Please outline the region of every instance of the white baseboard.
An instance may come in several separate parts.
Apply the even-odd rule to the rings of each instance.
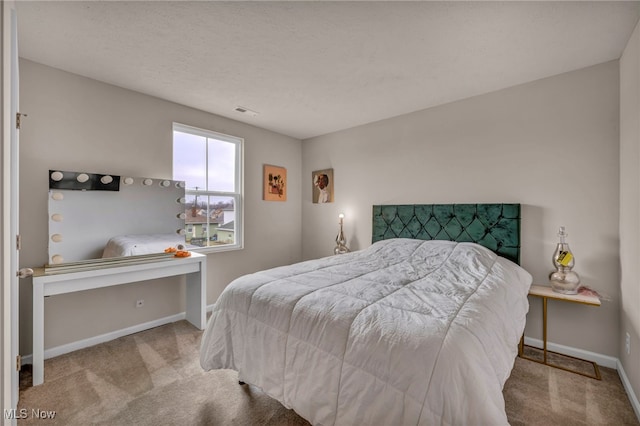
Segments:
[[[167,324],[187,318],[185,312],[133,326],[74,342],[44,350],[44,359],[52,358],[58,356],[88,347],[116,339],[128,335]],[[22,364],[32,364],[32,354],[22,356],[21,360]],[[206,311],[209,312],[213,311],[214,304],[206,306]]]
[[[184,312],[177,314],[155,320],[96,336],[55,347],[44,350],[44,359],[52,358],[58,356],[91,346],[106,342],[128,335],[178,321],[186,318],[186,314]],[[22,364],[32,364],[32,354],[22,356]]]
[[[638,419],[640,420],[640,402],[637,397],[626,374],[622,365],[618,359],[617,366],[617,370],[623,384],[623,386],[628,396],[632,406]]]
[[[547,342],[547,349],[551,351],[595,362],[599,365],[609,368],[616,369],[619,364],[618,358],[613,357],[588,351],[549,342]],[[543,345],[543,340],[531,338],[525,336],[525,344],[534,347],[542,349]]]

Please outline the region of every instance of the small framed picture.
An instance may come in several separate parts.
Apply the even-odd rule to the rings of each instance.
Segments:
[[[263,189],[263,200],[270,201],[286,201],[287,181],[286,168],[282,167],[264,164]]]
[[[334,201],[334,194],[333,169],[325,169],[312,172],[312,185],[313,203],[330,203]]]

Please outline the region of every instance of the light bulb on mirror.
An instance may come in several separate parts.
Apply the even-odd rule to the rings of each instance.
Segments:
[[[51,179],[54,181],[58,181],[62,180],[64,176],[62,172],[58,171],[54,171],[51,175]]]

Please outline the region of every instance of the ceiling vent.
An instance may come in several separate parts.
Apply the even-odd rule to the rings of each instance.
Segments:
[[[252,116],[254,117],[258,115],[258,112],[257,112],[241,106],[237,106],[236,108],[235,106],[235,111],[239,112],[246,115]]]

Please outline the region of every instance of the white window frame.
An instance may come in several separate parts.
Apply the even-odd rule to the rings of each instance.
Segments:
[[[239,137],[224,134],[217,132],[173,122],[172,144],[176,142],[173,139],[173,132],[176,131],[236,144],[235,172],[236,192],[185,189],[185,195],[212,196],[219,196],[233,198],[235,211],[234,228],[234,243],[207,247],[198,248],[193,250],[202,253],[209,253],[234,250],[239,250],[244,248],[244,175],[244,139]],[[208,182],[208,169],[205,178]],[[207,227],[211,226],[208,217]]]

